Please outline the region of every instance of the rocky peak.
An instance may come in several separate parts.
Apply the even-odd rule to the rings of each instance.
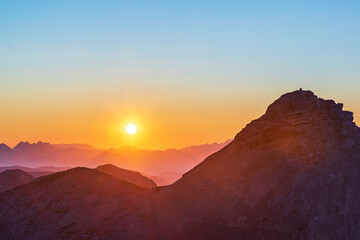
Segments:
[[[21,141],[15,146],[13,150],[18,151],[27,151],[32,149],[33,150],[41,150],[39,151],[48,150],[53,150],[57,149],[57,148],[53,146],[49,143],[45,143],[40,141],[36,143],[30,143],[26,141],[25,142]]]
[[[300,89],[296,91],[282,95],[282,96],[269,106],[265,114],[266,117],[272,117],[278,115],[285,115],[298,114],[306,112],[321,112],[328,115],[328,117],[337,118],[337,120],[353,122],[353,112],[343,111],[343,103],[336,103],[332,100],[325,100],[316,96],[313,92]]]
[[[300,144],[312,143],[318,144],[319,149],[323,146],[323,150],[331,145],[336,146],[343,146],[350,147],[358,144],[360,133],[359,129],[353,121],[353,113],[348,111],[343,111],[343,104],[334,102],[333,100],[325,100],[316,96],[313,92],[300,89],[296,91],[282,95],[282,96],[269,106],[265,114],[258,119],[253,121],[249,124],[235,137],[235,141],[243,143],[241,145],[249,148],[260,146],[267,143],[278,144],[283,146],[292,142],[292,147],[296,141]]]
[[[0,152],[7,152],[11,151],[11,148],[5,144],[3,143],[1,143],[0,146]]]
[[[31,146],[31,144],[29,142],[25,141],[26,142],[22,141],[18,143],[13,149],[14,150],[22,150],[27,148]]]

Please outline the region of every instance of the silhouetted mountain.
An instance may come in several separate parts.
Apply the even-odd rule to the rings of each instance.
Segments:
[[[10,152],[11,150],[11,148],[5,144],[1,143],[0,144],[0,153]]]
[[[2,166],[4,167],[0,167],[0,172],[2,172],[6,170],[19,169],[29,173],[32,172],[41,172],[39,171],[48,172],[55,172],[62,171],[70,169],[70,167],[62,167],[46,166],[34,168],[25,167],[21,166]]]
[[[216,143],[199,145],[191,146],[180,149],[181,152],[187,153],[193,155],[195,155],[202,159],[203,159],[212,154],[216,152],[221,149],[232,141],[234,139],[230,139],[222,143]]]
[[[3,166],[5,167],[0,167],[0,172],[5,172],[3,171],[10,170],[19,169],[25,172],[33,171],[35,169],[19,166]]]
[[[37,143],[30,144],[29,142],[21,142],[16,145],[13,149],[16,152],[35,152],[46,153],[50,153],[54,152],[58,150],[57,148],[48,143],[44,143],[40,141]]]
[[[169,185],[173,183],[182,177],[182,174],[177,172],[166,172],[155,176],[147,175],[146,176],[151,179],[159,186],[164,186]]]
[[[62,167],[46,166],[35,168],[31,168],[20,166],[3,166],[5,167],[0,167],[0,173],[5,171],[8,170],[19,169],[27,173],[36,178],[43,176],[49,175],[59,171],[63,171],[69,169],[69,167]]]
[[[43,167],[39,167],[33,168],[27,171],[32,172],[44,171],[55,172],[64,171],[70,169],[70,167],[63,167],[47,166],[41,166]]]
[[[31,172],[26,172],[28,173],[35,178],[38,178],[44,176],[50,175],[55,173],[55,172],[39,171],[35,171]]]
[[[218,152],[210,156],[171,186],[149,197],[149,201],[141,201],[141,212],[147,212],[157,224],[154,228],[159,230],[147,237],[167,239],[337,239],[357,239],[360,233],[360,211],[358,207],[360,200],[360,129],[354,124],[352,112],[342,111],[343,105],[330,100],[319,99],[311,91],[296,91],[285,95],[270,105],[265,115],[249,124],[235,137],[234,141]]]
[[[88,145],[80,144],[52,144],[40,142],[31,144],[27,142],[21,142],[12,149],[5,151],[0,151],[0,166],[7,166],[19,165],[33,168],[35,167],[52,165],[58,167],[71,166],[69,167],[81,166],[94,167],[105,164],[113,164],[122,168],[134,171],[145,172],[154,175],[174,171],[183,173],[189,170],[202,161],[208,155],[221,149],[226,143],[216,144],[218,143],[193,146],[179,150],[171,149],[161,151],[143,150],[134,148],[126,147],[119,149],[109,149],[111,150],[96,149]],[[56,172],[58,170],[43,170],[46,171],[52,171]]]
[[[89,165],[90,166],[111,163],[122,168],[134,170],[152,175],[158,175],[167,172],[178,172],[183,173],[189,170],[202,161],[207,156],[219,150],[223,147],[228,144],[229,141],[219,144],[218,143],[199,145],[178,149],[170,149],[161,151],[159,150],[144,150],[133,148],[125,148],[108,150],[103,152],[94,159]]]
[[[267,108],[265,115],[247,125],[230,144],[208,157],[200,164],[187,173],[179,180],[170,186],[146,190],[124,182],[105,174],[101,176],[87,169],[77,169],[44,177],[12,190],[0,194],[0,239],[71,239],[252,239],[274,240],[280,239],[357,239],[360,234],[360,184],[360,129],[354,124],[352,113],[342,110],[342,104],[337,104],[333,101],[317,98],[312,92],[299,90],[282,96]]]
[[[77,239],[113,239],[113,225],[109,224],[113,221],[112,212],[122,212],[130,206],[133,198],[137,198],[138,194],[142,193],[145,189],[135,185],[120,180],[107,174],[95,170],[84,168],[75,168],[70,170],[39,178],[30,183],[1,194],[0,195],[0,239]],[[129,230],[121,231],[121,238],[128,239],[129,232],[133,234],[131,230],[134,227],[123,225]],[[8,205],[11,201],[12,206]],[[121,224],[121,218],[118,223]]]
[[[33,180],[35,178],[34,177],[27,173],[21,170],[17,169],[12,169],[14,170],[7,170],[3,172],[0,173],[0,192],[6,191],[13,188],[27,183]]]
[[[97,167],[96,170],[110,175],[124,181],[135,184],[142,187],[147,188],[153,188],[157,186],[155,182],[152,180],[142,175],[138,172],[136,172],[119,168],[111,164],[105,164],[107,165],[102,165]]]

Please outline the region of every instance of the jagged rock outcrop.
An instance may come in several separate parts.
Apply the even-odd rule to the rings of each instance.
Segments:
[[[360,129],[354,124],[351,112],[342,111],[342,105],[331,101],[318,98],[311,92],[302,90],[286,94],[271,104],[263,116],[247,125],[230,144],[207,158],[172,185],[148,190],[137,189],[123,193],[123,182],[119,183],[111,179],[113,185],[99,189],[99,181],[82,178],[62,184],[45,177],[40,181],[33,182],[0,195],[0,238],[5,239],[21,239],[25,236],[29,239],[96,239],[92,234],[101,239],[245,239],[249,240],[308,239],[359,239],[360,232]],[[84,191],[93,197],[93,205],[89,204],[84,195],[77,193]],[[121,194],[104,202],[103,197],[114,192]],[[61,206],[61,214],[57,215],[57,203]],[[102,186],[107,183],[111,176],[107,176],[106,181],[100,181]],[[89,206],[98,208],[93,211]],[[55,225],[57,221],[64,225]],[[73,186],[70,190],[66,186]],[[106,222],[105,226],[99,223]],[[74,171],[73,178],[77,176]]]
[[[27,173],[23,171],[18,169],[13,169],[15,170],[7,170],[3,172],[0,173],[0,192],[6,191],[8,190],[27,183],[33,180],[35,178],[34,177]]]
[[[148,202],[142,200],[140,211],[147,212],[158,225],[148,230],[150,237],[165,239],[331,239],[356,239],[360,234],[360,184],[360,131],[353,121],[352,113],[342,110],[342,104],[337,104],[333,101],[320,99],[309,91],[296,91],[284,95],[270,106],[263,116],[247,125],[235,138],[231,143],[218,152],[210,156],[206,160],[184,175],[179,181],[157,193],[150,196]],[[154,205],[159,207],[152,214]]]
[[[136,172],[120,168],[117,167],[111,164],[105,164],[107,165],[102,165],[97,167],[96,170],[110,175],[124,181],[146,188],[153,188],[157,186],[155,182],[152,180],[142,175],[138,172]]]

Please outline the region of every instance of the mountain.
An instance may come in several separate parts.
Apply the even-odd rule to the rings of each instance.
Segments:
[[[162,239],[332,239],[357,239],[360,234],[360,211],[358,207],[360,202],[360,129],[354,124],[352,112],[342,111],[343,105],[316,97],[312,92],[299,90],[282,96],[270,105],[263,116],[247,125],[235,138],[231,143],[218,152],[210,156],[172,185],[157,193],[149,196],[148,201],[139,202],[139,212],[145,212],[154,218],[148,221],[157,221],[156,229],[162,229],[146,237]],[[144,229],[145,233],[151,229]]]
[[[144,176],[137,172],[132,171],[119,168],[111,164],[105,164],[107,165],[102,165],[97,167],[96,170],[110,175],[124,181],[146,188],[153,188],[157,186],[155,182],[152,180]]]
[[[39,178],[26,185],[11,190],[0,195],[0,239],[114,239],[112,235],[114,226],[108,223],[113,221],[112,212],[124,212],[130,206],[134,198],[147,189],[119,180],[119,179],[92,169],[82,168],[75,168],[67,171],[57,173]],[[132,226],[126,226],[126,222],[124,227],[130,230],[119,231],[121,238],[127,239]],[[117,218],[118,224],[122,224],[122,220]]]
[[[31,169],[28,170],[28,172],[37,172],[42,171],[55,172],[64,171],[70,169],[70,167],[63,167],[47,166],[41,166],[43,167],[38,167]]]
[[[178,172],[183,173],[189,170],[201,162],[207,156],[219,150],[230,142],[231,140],[226,141],[226,142],[218,144],[218,143],[198,145],[179,149],[170,149],[161,151],[159,150],[146,150],[131,148],[112,149],[104,151],[89,163],[89,166],[111,163],[122,168],[134,170],[151,175],[158,175],[167,172]]]
[[[18,169],[23,171],[29,174],[35,178],[52,174],[59,171],[63,171],[69,169],[69,167],[62,167],[46,166],[34,168],[30,168],[21,166],[3,166],[5,167],[0,167],[0,173],[5,171],[7,170],[11,170]]]
[[[57,151],[58,149],[50,144],[51,143],[45,143],[40,141],[37,143],[32,143],[32,144],[28,142],[21,142],[16,145],[13,149],[14,152],[17,153],[22,153],[27,152],[45,154],[43,153],[49,154]]]
[[[44,166],[50,166],[60,167],[69,166],[73,167],[81,165],[85,165],[102,152],[99,150],[85,149],[72,148],[74,147],[66,148],[57,147],[49,143],[37,142],[39,143],[19,142],[11,151],[6,153],[0,150],[0,166],[8,166],[19,165],[28,167],[33,168]]]
[[[165,172],[161,174],[155,176],[147,175],[146,176],[154,181],[158,186],[162,186],[169,185],[173,183],[182,177],[182,174],[177,172]]]
[[[75,239],[244,239],[249,240],[262,239],[266,240],[285,239],[357,239],[360,234],[360,173],[360,130],[353,121],[353,113],[342,110],[343,105],[316,97],[312,92],[300,90],[282,96],[269,106],[265,114],[247,125],[231,142],[219,151],[209,156],[172,185],[146,190],[124,182],[95,170],[83,169],[75,169],[43,177],[30,183],[0,194],[0,239]]]
[[[4,153],[9,152],[12,150],[10,147],[5,144],[1,143],[0,146],[0,152]]]
[[[33,180],[35,178],[34,177],[27,173],[21,170],[17,169],[12,169],[14,170],[7,170],[5,171],[0,173],[0,192],[3,192],[13,188],[27,183]]]
[[[21,166],[2,166],[4,167],[0,167],[0,172],[2,172],[6,170],[19,169],[29,173],[36,172],[53,172],[64,171],[70,169],[70,167],[62,167],[46,166],[34,168],[25,167]]]
[[[3,171],[10,170],[19,169],[25,172],[35,171],[33,170],[35,169],[19,166],[3,166],[5,167],[0,167],[0,172],[5,172]]]
[[[203,159],[208,156],[218,151],[231,142],[234,139],[230,139],[222,143],[216,143],[208,144],[196,145],[187,147],[180,149],[181,152],[189,154],[198,156],[199,158]]]
[[[40,142],[36,143],[21,142],[12,149],[0,145],[0,166],[12,166],[16,165],[34,168],[42,166],[68,167],[84,166],[93,168],[100,165],[111,164],[118,166],[122,168],[145,173],[152,175],[158,175],[164,172],[178,172],[183,173],[189,170],[199,163],[207,156],[225,146],[228,142],[218,144],[218,143],[199,145],[189,147],[181,149],[170,149],[161,151],[155,150],[145,150],[126,147],[118,149],[97,149],[85,144],[52,144]],[[47,170],[40,171],[51,171],[55,172],[58,170]]]

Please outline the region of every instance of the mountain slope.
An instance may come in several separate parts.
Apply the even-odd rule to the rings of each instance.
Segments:
[[[107,165],[102,165],[97,167],[96,170],[110,175],[124,181],[146,188],[152,188],[156,187],[156,183],[152,180],[144,176],[137,172],[132,171],[119,168],[111,164],[105,164]]]
[[[0,192],[6,191],[13,188],[27,183],[33,180],[35,178],[34,177],[27,173],[21,170],[17,169],[12,169],[14,170],[7,170],[3,172],[0,173]]]
[[[285,95],[270,105],[265,115],[249,124],[235,137],[234,141],[220,151],[212,155],[185,175],[177,182],[158,194],[152,196],[150,203],[142,202],[143,208],[149,210],[149,205],[159,205],[157,212],[158,226],[172,226],[161,231],[157,237],[169,238],[176,237],[184,239],[332,239],[356,239],[360,234],[360,211],[358,207],[360,203],[360,130],[353,122],[352,112],[342,111],[342,104],[337,104],[333,101],[317,98],[311,91],[296,91]]]
[[[145,189],[118,179],[95,170],[84,168],[76,168],[63,172],[56,173],[48,176],[41,177],[28,184],[1,194],[0,195],[0,239],[98,239],[100,235],[102,240],[103,238],[111,239],[114,226],[107,224],[114,218],[110,217],[113,211],[123,212],[132,202],[132,198],[145,191]],[[118,230],[126,240],[128,233],[129,230]],[[120,225],[123,222],[118,220]],[[127,227],[126,222],[123,227]]]

